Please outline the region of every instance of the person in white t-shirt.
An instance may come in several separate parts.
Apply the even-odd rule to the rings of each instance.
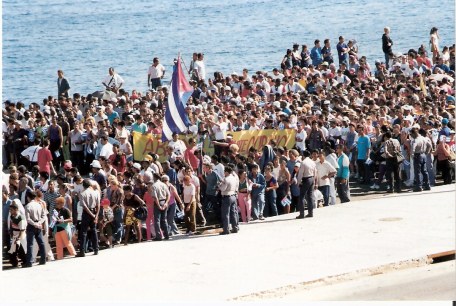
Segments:
[[[200,53],[198,53],[198,60],[194,62],[194,71],[199,81],[200,80],[205,80],[206,78],[206,70],[204,61],[204,54]]]
[[[152,84],[152,89],[157,89],[157,87],[162,86],[162,82],[161,81],[164,77],[166,71],[163,65],[160,64],[158,56],[153,59],[153,64],[149,67],[148,74],[148,86],[149,88]]]
[[[108,71],[109,75],[106,77],[102,83],[106,90],[110,92],[115,93],[114,96],[122,86],[124,84],[124,80],[114,71],[114,68],[110,67]]]
[[[307,137],[307,134],[304,128],[303,127],[301,122],[298,122],[297,125],[297,132],[295,136],[296,143],[296,147],[302,152],[304,152],[306,149],[305,141]]]
[[[187,148],[187,147],[183,141],[179,139],[178,140],[178,135],[177,133],[173,133],[172,136],[172,140],[169,141],[168,145],[173,148],[173,151],[175,155],[179,156],[183,156],[184,153]]]

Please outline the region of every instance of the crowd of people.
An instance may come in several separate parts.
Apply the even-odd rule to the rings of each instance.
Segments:
[[[385,28],[381,42],[385,58],[370,64],[368,59],[360,54],[358,43],[340,36],[334,54],[330,39],[315,40],[313,47],[294,45],[289,49],[278,67],[269,72],[259,71],[250,75],[248,69],[225,76],[219,71],[207,80],[203,53],[195,53],[187,71],[193,91],[185,107],[191,125],[180,135],[176,133],[166,145],[165,157],[151,152],[139,160],[134,160],[132,136],[134,132],[160,139],[169,90],[162,82],[166,70],[156,57],[147,74],[149,91],[125,90],[125,82],[112,67],[102,83],[104,89],[85,96],[75,93],[70,97],[70,84],[62,71],[58,70],[58,97],[48,96],[41,104],[4,101],[2,110],[3,200],[3,246],[7,248],[12,266],[31,267],[39,251],[41,265],[54,258],[50,242],[56,246],[56,259],[63,259],[65,247],[69,254],[82,257],[89,251],[97,255],[101,245],[110,248],[118,244],[128,245],[132,241],[167,240],[174,235],[193,235],[208,223],[221,225],[223,235],[240,232],[239,224],[295,212],[297,219],[314,217],[314,208],[350,202],[349,181],[356,181],[371,189],[394,193],[410,187],[415,192],[432,189],[440,176],[444,184],[452,184],[454,177],[455,143],[455,101],[454,94],[455,46],[440,48],[438,30],[431,29],[429,49],[423,45],[403,53],[395,51],[389,28]],[[241,152],[231,132],[264,129],[288,130],[295,139],[294,148],[280,147],[272,139],[262,148],[250,147],[247,153]],[[200,144],[208,138],[213,142],[215,152],[205,152]],[[181,230],[176,223],[183,222]]]

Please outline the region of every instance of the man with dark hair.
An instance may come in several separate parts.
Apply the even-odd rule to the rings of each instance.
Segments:
[[[310,158],[311,154],[310,151],[306,150],[303,153],[304,158],[300,166],[297,177],[297,181],[300,186],[299,215],[295,218],[299,219],[303,219],[305,217],[313,217],[314,196],[314,192],[315,187],[318,187],[317,182],[317,171],[315,162]],[[305,206],[307,206],[308,214],[304,216],[305,210]]]
[[[92,237],[92,246],[94,250],[94,255],[98,255],[98,248],[99,250],[97,231],[96,233],[96,228],[98,221],[98,217],[100,209],[100,197],[99,192],[93,189],[92,185],[92,181],[89,179],[84,179],[82,183],[84,190],[80,195],[80,202],[83,209],[81,223],[81,227],[79,235],[80,245],[80,250],[77,257],[85,257],[85,251],[87,236],[88,229],[91,228],[92,232],[91,239]]]
[[[232,228],[231,232],[236,234],[239,230],[239,226],[236,195],[238,190],[239,184],[239,180],[237,180],[233,173],[233,169],[228,165],[225,169],[225,177],[219,187],[222,197],[222,218],[223,232],[219,235],[226,235],[230,233],[229,227],[230,223]]]
[[[58,70],[57,72],[58,76],[57,82],[58,92],[58,98],[64,97],[67,98],[69,97],[69,93],[68,92],[70,88],[69,82],[67,80],[64,76],[64,74],[62,70]]]
[[[429,142],[426,141],[424,137],[419,134],[419,129],[415,127],[410,130],[410,135],[412,139],[411,146],[411,153],[413,157],[414,169],[414,192],[419,192],[423,190],[430,190],[429,176],[426,165],[426,154],[430,154],[432,147]],[[423,178],[419,177],[421,172],[422,177]]]
[[[396,156],[400,153],[400,144],[398,140],[393,138],[391,132],[387,131],[384,135],[384,143],[386,162],[386,177],[389,187],[388,192],[390,193],[397,192],[401,192],[401,184],[399,164]],[[393,183],[393,179],[392,174],[394,174],[394,185]]]
[[[24,267],[32,267],[32,259],[33,242],[34,238],[37,242],[39,247],[40,262],[40,266],[46,264],[46,255],[45,246],[43,238],[43,225],[46,219],[45,210],[41,204],[35,200],[36,194],[33,190],[27,194],[27,198],[29,202],[25,209],[25,214],[27,222],[26,234],[27,238],[27,251],[26,262]]]

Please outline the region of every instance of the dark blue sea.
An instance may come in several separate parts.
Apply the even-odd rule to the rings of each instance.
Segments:
[[[56,71],[62,68],[71,85],[71,94],[77,92],[85,95],[101,88],[101,82],[108,72],[108,67],[113,66],[125,80],[124,88],[143,90],[147,89],[147,70],[154,56],[159,57],[169,73],[173,59],[180,51],[184,61],[189,64],[193,52],[204,52],[208,76],[217,70],[224,73],[239,72],[245,67],[252,71],[271,69],[278,66],[286,50],[295,42],[312,46],[315,39],[330,38],[334,49],[339,35],[358,40],[360,55],[366,55],[371,63],[376,59],[382,59],[381,40],[384,26],[391,26],[391,36],[394,42],[393,50],[405,52],[411,48],[417,48],[422,44],[428,46],[430,29],[434,26],[438,27],[441,38],[441,46],[454,44],[455,0],[404,1],[351,1],[335,0],[317,1],[297,0],[279,1],[256,0],[164,1],[125,0],[103,1],[81,0],[74,1],[62,0],[5,0],[3,4],[2,100],[23,101],[27,104],[40,101],[49,95],[56,95]]]

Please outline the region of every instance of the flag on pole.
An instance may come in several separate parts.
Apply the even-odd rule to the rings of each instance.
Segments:
[[[186,131],[188,126],[190,126],[190,122],[185,111],[186,105],[189,98],[193,92],[193,87],[188,82],[185,77],[185,75],[181,66],[181,60],[179,56],[175,65],[169,90],[168,99],[163,124],[162,141],[169,141],[172,137],[172,133],[181,133]]]

